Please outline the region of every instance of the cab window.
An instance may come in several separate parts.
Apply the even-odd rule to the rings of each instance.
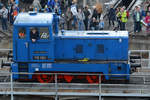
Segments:
[[[23,39],[26,38],[26,29],[24,28],[19,28],[18,31],[18,35],[19,39]]]
[[[31,27],[30,30],[30,38],[31,40],[34,39],[38,40],[43,39],[44,40],[49,39],[49,31],[48,27]],[[33,34],[34,33],[36,34]]]
[[[40,28],[39,29],[39,34],[40,32],[39,36],[40,34],[40,39],[49,39],[49,31],[48,27],[42,27]]]
[[[34,27],[30,29],[30,38],[32,41],[33,42],[37,41],[39,38],[39,32],[38,28]]]

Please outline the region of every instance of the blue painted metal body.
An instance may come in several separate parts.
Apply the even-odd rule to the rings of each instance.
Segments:
[[[117,61],[115,60],[119,61],[121,60],[123,61],[128,59],[128,38],[124,38],[120,37],[119,38],[111,37],[107,38],[103,37],[96,38],[90,37],[86,38],[82,37],[76,38],[75,37],[69,38],[67,36],[63,38],[60,36],[56,38],[55,39],[55,44],[56,42],[55,49],[55,55],[56,59],[65,59],[69,60],[70,59],[75,60],[79,59],[88,58],[90,60],[100,60]],[[121,41],[123,41],[120,44],[119,40],[122,39]]]
[[[67,72],[76,73],[80,72],[87,73],[94,73],[113,74],[129,74],[130,70],[130,67],[128,63],[128,32],[124,31],[117,32],[111,31],[63,31],[58,34],[57,20],[57,16],[50,13],[45,14],[41,13],[31,15],[27,13],[20,13],[16,19],[14,24],[13,39],[13,59],[14,63],[12,65],[12,72],[26,72],[33,73],[41,71],[48,72],[63,72],[63,73]],[[48,38],[44,39],[42,37],[41,39],[42,35],[38,36],[41,37],[35,42],[32,42],[30,38],[30,33],[31,27],[35,27],[39,29],[42,28],[47,28],[48,30],[47,34]],[[115,79],[129,79],[129,76],[111,76],[105,75],[106,80],[117,78]],[[19,35],[19,31],[22,27],[25,31],[25,37],[20,39]],[[17,79],[23,78],[16,74],[12,78]],[[89,60],[86,62],[81,62],[78,60],[85,59],[85,58]],[[25,78],[31,79],[33,75],[29,75]],[[55,32],[58,35],[54,35]],[[45,32],[39,34],[47,33]]]

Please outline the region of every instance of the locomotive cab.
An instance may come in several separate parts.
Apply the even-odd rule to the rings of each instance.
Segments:
[[[15,41],[13,45],[13,52],[14,56],[13,60],[16,62],[53,62],[54,60],[54,50],[51,48],[55,48],[53,46],[52,27],[52,22],[53,18],[52,14],[44,14],[44,15],[41,13],[29,14],[31,13],[22,13],[18,15],[17,18],[14,23],[13,37],[13,41]],[[40,20],[43,19],[44,17],[44,20]]]

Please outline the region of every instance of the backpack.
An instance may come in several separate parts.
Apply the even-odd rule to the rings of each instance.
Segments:
[[[129,11],[126,11],[127,15],[127,18],[131,17],[130,16]]]

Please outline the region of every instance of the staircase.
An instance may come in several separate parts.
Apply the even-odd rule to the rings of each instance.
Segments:
[[[137,72],[133,73],[130,77],[130,83],[143,84],[145,84],[150,85],[150,68],[146,67],[144,68],[139,68],[138,67]]]

